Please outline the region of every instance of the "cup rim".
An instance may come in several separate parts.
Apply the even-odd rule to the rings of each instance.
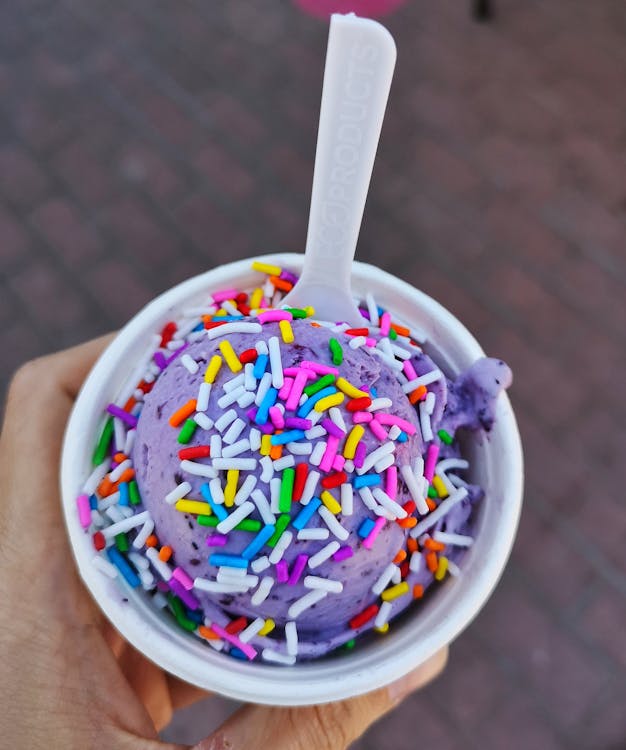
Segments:
[[[523,460],[521,442],[513,410],[506,392],[499,396],[492,439],[499,447],[504,465],[501,470],[508,483],[499,502],[497,530],[489,541],[489,565],[477,566],[474,576],[447,581],[423,607],[411,618],[406,616],[401,626],[378,641],[339,655],[285,667],[236,660],[213,651],[191,634],[182,634],[137,593],[118,580],[107,579],[92,563],[94,552],[90,539],[79,524],[75,503],[88,469],[74,457],[89,454],[95,428],[85,426],[102,416],[95,407],[121,359],[132,352],[133,344],[157,330],[158,322],[182,307],[185,300],[203,292],[209,293],[251,274],[251,261],[258,260],[300,270],[304,255],[292,253],[280,253],[239,260],[199,274],[162,293],[137,313],[120,331],[92,368],[77,398],[65,431],[61,465],[61,496],[66,526],[81,579],[101,609],[126,640],[160,667],[186,681],[234,699],[274,705],[306,705],[344,699],[381,687],[409,672],[453,640],[468,626],[489,598],[503,572],[513,544],[521,510],[523,490]],[[431,319],[431,336],[444,331],[455,341],[464,368],[485,353],[464,325],[437,301],[400,279],[372,265],[354,261],[352,277],[355,286],[365,290],[369,284],[379,284],[408,301],[417,311]],[[474,548],[482,543],[479,533]],[[393,309],[392,299],[385,301]],[[483,505],[491,501],[486,496]]]

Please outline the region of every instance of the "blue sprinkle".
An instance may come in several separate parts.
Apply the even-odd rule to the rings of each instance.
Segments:
[[[128,483],[124,482],[120,483],[118,487],[120,495],[118,503],[121,506],[129,506],[130,500],[129,491],[129,487]]]
[[[352,483],[355,490],[364,487],[368,487],[377,485],[381,483],[381,478],[379,474],[366,474],[359,476],[355,477]]]
[[[372,386],[371,386],[369,390],[371,395],[373,398],[377,398],[378,397],[378,393],[376,388]]]
[[[367,517],[361,524],[358,530],[358,534],[361,538],[365,539],[375,527],[375,522]]]
[[[89,499],[90,509],[93,510],[97,510],[98,505],[98,501],[96,495],[94,494],[92,495],[91,495]]]
[[[214,513],[220,522],[225,520],[228,516],[228,513],[222,505],[215,503],[212,497],[208,483],[203,483],[200,488],[201,493],[204,498],[209,504]]]
[[[385,309],[379,306],[377,306],[377,309],[379,317],[380,317],[384,314],[385,310]]]
[[[196,332],[204,329],[204,323],[202,322],[192,329],[192,332]]]
[[[213,322],[225,322],[238,321],[243,319],[244,315],[226,315],[214,317]]]
[[[210,564],[218,567],[223,566],[247,569],[248,565],[248,560],[243,557],[236,555],[214,553],[210,555],[208,559]]]
[[[402,443],[406,442],[408,439],[407,435],[403,430],[398,436],[396,439],[397,442]]]
[[[273,535],[275,531],[275,525],[266,525],[252,540],[242,552],[241,555],[243,558],[250,559],[256,555]]]
[[[304,528],[320,506],[322,504],[320,498],[314,497],[300,512],[293,521],[292,524],[298,531]]]
[[[278,394],[278,389],[271,387],[268,390],[259,407],[255,419],[255,424],[262,425],[267,423],[269,418],[269,409],[275,404]]]
[[[125,558],[116,547],[112,546],[107,549],[107,554],[110,560],[118,569],[126,581],[133,589],[140,585],[140,580],[137,574]]]
[[[198,610],[193,611],[187,608],[185,608],[187,618],[199,624],[202,624],[204,619],[202,612]]]
[[[235,658],[243,660],[247,660],[248,657],[238,648],[236,647],[232,647],[229,652],[229,655]]]
[[[308,398],[306,402],[298,409],[297,416],[303,418],[307,416],[314,407],[317,402],[326,397],[337,393],[337,389],[332,386],[328,386],[312,396]]]
[[[282,433],[272,435],[270,439],[270,445],[282,445],[302,439],[305,437],[305,431],[297,429],[286,431]]]
[[[261,379],[266,370],[269,359],[268,355],[263,354],[258,356],[255,362],[253,372],[254,377],[258,380]]]

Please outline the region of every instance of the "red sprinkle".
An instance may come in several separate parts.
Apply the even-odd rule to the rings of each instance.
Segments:
[[[244,292],[239,292],[235,297],[235,302],[239,304],[244,303],[246,303],[248,299],[248,295]]]
[[[404,503],[402,507],[409,515],[413,513],[416,509],[416,505],[414,501],[410,500],[405,503]]]
[[[246,617],[242,616],[237,619],[230,622],[225,628],[226,632],[232,635],[235,635],[239,633],[244,629],[245,629],[248,623],[247,622]]]
[[[253,348],[247,349],[241,352],[239,359],[242,364],[252,363],[256,361],[258,354],[258,352]]]
[[[142,380],[138,385],[138,389],[142,391],[145,394],[150,392],[154,386],[154,385],[156,381],[155,381],[148,383]]]
[[[347,474],[343,471],[339,472],[336,472],[328,476],[323,478],[321,481],[322,486],[326,489],[334,488],[339,486],[347,481]]]
[[[297,502],[301,500],[308,473],[308,463],[298,463],[295,468],[295,473],[292,497],[293,501]]]
[[[250,315],[251,309],[248,304],[242,303],[237,303],[237,308],[243,315],[248,316]]]
[[[349,623],[350,628],[355,630],[357,629],[375,617],[379,610],[378,605],[372,604],[366,608],[360,613],[351,619]]]
[[[364,328],[357,328],[345,329],[344,333],[351,336],[369,336],[369,332],[368,328],[362,327]]]
[[[104,536],[101,531],[96,531],[93,535],[92,539],[94,547],[98,551],[103,550],[106,546],[106,541]]]
[[[400,568],[401,578],[404,579],[408,576],[409,570],[409,562],[410,561],[406,560],[400,565]]]
[[[173,322],[168,322],[164,327],[161,332],[161,338],[160,347],[162,348],[166,347],[168,343],[172,340],[173,336],[177,330],[177,325]]]
[[[205,320],[204,324],[204,328],[208,330],[222,325],[226,324],[227,321],[209,321]]]
[[[347,411],[353,412],[365,410],[372,404],[372,400],[369,396],[365,396],[349,400],[346,404]]]
[[[181,449],[178,454],[180,460],[189,460],[197,458],[203,458],[210,457],[210,445],[199,445],[197,446]]]

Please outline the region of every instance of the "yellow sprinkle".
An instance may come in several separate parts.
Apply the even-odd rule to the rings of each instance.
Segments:
[[[382,592],[381,597],[384,601],[392,601],[401,596],[409,592],[409,584],[405,581],[404,581],[389,588]]]
[[[262,288],[256,288],[252,293],[250,297],[250,309],[258,308],[260,306],[263,296],[263,292]]]
[[[204,377],[205,382],[212,384],[215,380],[223,362],[222,358],[216,354],[211,359],[206,369]]]
[[[175,505],[176,510],[181,512],[202,515],[211,515],[212,511],[211,507],[207,502],[185,499],[178,500]]]
[[[264,456],[269,456],[272,448],[271,441],[271,435],[267,434],[263,434],[261,438],[260,454]]]
[[[314,409],[318,412],[324,412],[324,411],[340,404],[344,401],[345,397],[344,393],[338,392],[340,393],[333,394],[321,399],[314,404]]]
[[[444,556],[439,556],[438,566],[434,576],[436,580],[440,581],[444,578],[448,568],[448,558]]]
[[[219,343],[219,348],[225,360],[231,371],[235,373],[240,371],[242,369],[242,365],[237,356],[229,340],[224,340]]]
[[[279,323],[279,327],[282,337],[283,341],[288,344],[294,342],[294,336],[292,328],[290,322],[287,320],[281,320]]]
[[[227,472],[227,480],[224,489],[224,505],[227,507],[232,507],[234,503],[234,499],[237,489],[237,484],[239,476],[239,470],[235,469],[229,469]]]
[[[382,634],[386,633],[389,629],[389,623],[385,623],[383,626],[374,628],[375,630],[376,631]]]
[[[311,306],[306,306],[308,307],[303,308],[309,318],[315,315],[315,308]]]
[[[369,394],[357,388],[345,379],[340,377],[336,380],[335,384],[338,389],[347,395],[350,399],[366,397],[370,395]]]
[[[275,627],[275,622],[271,618],[267,618],[264,625],[258,633],[260,635],[266,635],[270,633]]]
[[[214,313],[214,317],[222,317],[227,315],[227,311],[224,309],[220,309]],[[235,302],[233,301],[231,300],[231,302]]]
[[[351,430],[346,440],[343,454],[346,459],[354,459],[356,448],[363,435],[365,430],[363,426],[357,423]]]
[[[336,515],[341,512],[341,506],[329,491],[325,490],[321,493],[320,498],[322,502],[330,512]]]
[[[432,480],[432,484],[440,498],[444,498],[448,496],[448,492],[441,478],[437,475],[435,475]]]
[[[282,271],[282,268],[276,265],[257,261],[252,262],[252,269],[259,272],[269,275],[274,276],[279,276]]]

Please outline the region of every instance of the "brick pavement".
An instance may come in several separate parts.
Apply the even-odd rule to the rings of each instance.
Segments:
[[[626,125],[622,98],[626,63],[626,9],[622,1],[554,0],[550,3],[499,0],[495,22],[476,26],[458,2],[415,0],[386,18],[399,46],[399,59],[358,254],[361,259],[378,262],[440,299],[476,333],[487,350],[510,361],[517,376],[512,393],[525,443],[527,466],[526,504],[512,561],[493,599],[454,647],[446,675],[370,731],[356,746],[361,750],[435,745],[441,749],[616,748],[626,745],[626,600],[624,484],[625,406],[617,393],[625,371],[626,275]],[[305,235],[326,28],[286,3],[121,0],[23,0],[0,7],[0,389],[23,359],[94,336],[122,323],[154,294],[211,265],[259,251],[300,249]],[[225,701],[177,716],[169,732],[180,738],[198,736],[229,709]]]

